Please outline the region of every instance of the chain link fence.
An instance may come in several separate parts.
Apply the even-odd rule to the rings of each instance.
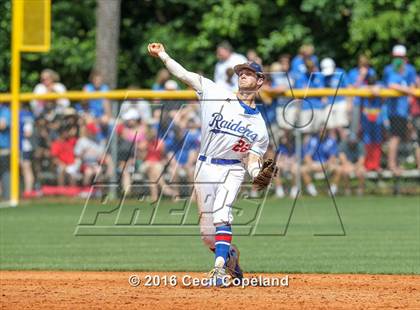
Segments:
[[[92,191],[92,184],[115,184],[109,194],[116,198],[124,193],[133,196],[146,195],[155,201],[161,194],[170,198],[191,195],[194,181],[194,169],[200,147],[200,110],[198,101],[147,101],[140,99],[112,102],[112,115],[93,113],[89,106],[89,101],[79,103],[73,102],[66,108],[57,108],[57,102],[49,102],[36,117],[28,104],[24,104],[21,113],[20,136],[20,166],[22,198],[56,195],[81,196],[102,196],[104,190]],[[271,141],[266,157],[276,158],[280,171],[272,186],[273,194],[278,197],[295,196],[299,193],[314,196],[321,194],[347,195],[380,194],[418,194],[419,171],[418,167],[420,158],[419,141],[420,113],[411,113],[406,117],[396,116],[389,110],[398,98],[390,99],[377,97],[365,98],[340,97],[331,102],[329,98],[309,98],[302,100],[284,98],[259,100],[258,106],[267,123]],[[10,181],[9,164],[10,154],[6,136],[10,133],[9,104],[2,103],[0,117],[2,126],[1,133],[0,164],[2,199],[8,200]],[[418,103],[416,98],[410,98],[411,110],[415,111]],[[252,195],[259,195],[251,190]]]

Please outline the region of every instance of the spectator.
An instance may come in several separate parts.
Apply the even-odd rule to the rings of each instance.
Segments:
[[[252,49],[249,49],[247,52],[247,60],[250,62],[255,62],[262,66],[262,60],[258,55],[256,51]]]
[[[310,98],[305,98],[299,102],[304,102],[297,109],[300,116],[297,122],[297,127],[308,133],[314,133],[318,131],[325,119],[324,110],[324,105],[321,97],[312,97]],[[322,73],[318,71],[316,64],[311,60],[307,59],[305,62],[306,69],[306,73],[301,74],[296,76],[295,86],[297,89],[316,88],[324,88],[325,84],[324,77]]]
[[[364,165],[365,169],[377,171],[380,170],[381,158],[381,146],[383,142],[383,136],[382,131],[383,125],[386,115],[385,116],[386,111],[383,105],[383,98],[376,96],[374,97],[367,97],[361,98],[361,107],[362,111],[361,118],[361,124],[362,138],[365,148],[365,161]],[[381,84],[376,81],[376,76],[371,76],[368,80],[368,87],[372,90],[375,95],[379,94]]]
[[[357,136],[353,133],[351,133],[350,136],[342,140],[339,146],[339,156],[341,175],[343,178],[346,196],[351,194],[351,192],[349,179],[354,172],[359,182],[357,192],[358,195],[362,195],[364,191],[365,172],[364,165],[365,158],[364,151],[363,143],[357,140]]]
[[[217,63],[215,67],[214,82],[217,83],[223,82],[227,80],[226,71],[229,68],[233,68],[235,65],[240,64],[247,62],[247,58],[240,54],[234,52],[232,47],[229,42],[223,41],[218,45],[216,53],[217,57],[219,61]],[[233,80],[235,84],[235,91],[238,87],[237,83],[238,79],[235,73],[235,77]]]
[[[350,105],[347,98],[343,96],[330,96],[327,98],[329,106],[328,104],[325,111],[325,121],[326,119],[328,129],[336,129],[339,133],[340,138],[344,140],[345,133],[344,128],[349,126]],[[324,76],[325,83],[325,87],[335,89],[346,88],[348,85],[347,75],[343,69],[337,67],[333,59],[331,58],[324,58],[321,62],[321,69]]]
[[[10,130],[11,114],[9,109],[8,104],[0,103],[0,195],[6,200],[10,200],[10,137]]]
[[[269,132],[277,134],[278,128],[278,124],[276,118],[277,99],[265,95],[267,90],[271,92],[273,83],[270,75],[267,75],[261,88],[262,92],[260,92],[256,102],[259,110],[260,111],[265,122],[269,128]],[[264,71],[269,72],[269,68],[265,68]]]
[[[166,82],[170,79],[170,74],[168,70],[164,68],[163,68],[159,70],[156,76],[155,81],[152,87],[153,90],[158,91],[164,90],[165,88],[164,86]]]
[[[130,111],[135,111],[139,116],[139,118],[143,120],[147,123],[152,123],[152,124],[156,122],[157,121],[152,118],[152,112],[150,107],[150,103],[148,101],[141,99],[137,100],[127,100],[122,103],[120,111],[120,116],[123,120],[124,119],[124,115],[128,113],[133,113]]]
[[[370,65],[369,59],[366,55],[362,54],[358,58],[358,66],[350,70],[348,76],[349,87],[350,86],[358,88],[367,86],[369,79],[374,77],[376,80],[376,72]],[[358,128],[360,123],[360,109],[361,101],[364,99],[360,97],[354,97],[352,104],[351,126],[351,131],[355,133],[358,132]]]
[[[141,120],[147,123],[154,123],[158,121],[152,118],[152,112],[151,105],[148,101],[141,99],[128,99],[123,102],[120,109],[120,117],[124,119],[124,114],[127,113],[132,110],[136,111],[138,113]],[[136,89],[136,87],[135,86],[131,86],[127,89],[132,90]]]
[[[44,69],[41,73],[41,83],[37,84],[34,89],[34,94],[59,93],[63,93],[67,91],[65,86],[59,82],[60,80],[59,74],[50,69]],[[55,114],[61,114],[65,108],[70,107],[70,101],[67,99],[61,98],[63,99],[58,99],[51,102],[47,100],[32,100],[30,103],[33,113],[37,117],[46,112],[45,110],[53,110]]]
[[[234,76],[235,76],[235,72],[234,72],[233,68],[230,67],[226,69],[226,80],[222,81],[223,80],[220,80],[216,83],[225,89],[229,91],[234,92],[237,90],[237,87]]]
[[[420,102],[418,98],[413,96],[411,99],[411,114],[413,118],[413,125],[417,139],[416,144],[415,154],[417,166],[418,169],[420,169]],[[420,89],[420,76],[417,76],[416,83],[416,87]]]
[[[175,80],[169,79],[171,80],[167,80],[164,85],[164,90],[167,91],[174,91],[179,90],[179,88],[178,84]],[[165,107],[166,107],[170,110],[177,110],[182,106],[183,102],[181,102],[178,100],[173,100],[175,101],[170,101],[170,104],[167,104],[167,102],[165,102]]]
[[[111,105],[108,99],[90,99],[86,102],[88,102],[88,112],[95,118],[99,120],[101,125],[103,124],[108,125],[110,120],[112,116]],[[91,75],[90,73],[89,79],[90,83],[86,84],[82,89],[86,92],[104,92],[109,91],[109,86],[104,83],[102,74],[96,70],[92,70]]]
[[[388,80],[392,74],[395,70],[396,63],[403,63],[404,71],[400,72],[409,85],[415,84],[416,80],[416,72],[415,67],[408,62],[407,53],[407,48],[403,45],[395,45],[392,50],[392,55],[393,59],[391,64],[389,64],[384,68],[383,75],[383,80],[385,84],[388,84]]]
[[[322,163],[326,171],[332,173],[332,178],[330,181],[330,190],[332,195],[336,194],[338,189],[337,185],[339,181],[340,175],[339,167],[337,159],[338,155],[338,147],[336,138],[331,130],[329,130],[327,135],[323,138],[318,134],[312,135],[309,140],[304,146],[304,159],[302,167],[302,177],[308,193],[312,196],[317,196],[318,193],[313,183],[311,174],[317,172],[323,172]],[[295,197],[297,189],[292,189],[291,192]]]
[[[391,137],[389,141],[388,164],[389,169],[398,177],[401,173],[401,169],[398,163],[398,152],[400,141],[406,139],[407,131],[407,125],[409,113],[409,104],[407,95],[415,96],[414,88],[410,88],[415,85],[415,81],[412,77],[411,70],[402,57],[394,57],[392,64],[392,68],[386,72],[385,83],[389,88],[402,92],[407,96],[387,99],[387,107],[390,131]],[[403,50],[401,50],[399,55],[404,55]]]
[[[23,198],[32,198],[38,196],[38,193],[34,189],[34,175],[32,165],[33,160],[34,162],[34,148],[33,141],[34,123],[34,119],[33,115],[27,108],[27,106],[23,106],[20,112],[20,117],[19,115],[20,123],[20,143],[21,157],[20,164],[22,177],[23,175],[24,187]]]
[[[368,57],[365,55],[361,54],[358,58],[358,66],[354,68],[351,69],[348,74],[348,83],[354,87],[359,87],[366,86],[368,83],[368,79],[371,77],[376,76],[376,73],[374,69],[370,66],[370,62]]]
[[[57,138],[55,134],[53,135],[50,131],[50,123],[46,119],[42,118],[35,119],[35,128],[34,137],[35,145],[34,156],[34,160],[33,165],[34,173],[38,178],[42,172],[48,172],[52,171],[53,166],[51,162],[51,153],[50,153],[52,141]],[[55,176],[56,171],[53,172]]]
[[[160,116],[158,134],[160,138],[164,137],[168,132],[175,118],[179,117],[183,112],[187,106],[183,100],[169,100],[161,107]],[[178,84],[173,80],[168,80],[165,84],[165,91],[174,91],[178,89]]]
[[[173,190],[168,187],[165,180],[162,176],[164,167],[163,163],[164,155],[164,144],[163,140],[158,138],[157,130],[151,126],[149,126],[146,135],[146,141],[143,142],[141,146],[142,153],[144,153],[144,162],[149,183],[149,188],[152,201],[157,201],[159,197],[159,185],[160,185],[162,192],[167,195],[174,197],[177,193]]]
[[[165,151],[167,154],[167,158],[170,162],[170,166],[172,178],[172,182],[178,182],[182,178],[186,178],[191,185],[194,180],[193,176],[194,174],[194,164],[197,157],[200,144],[200,138],[199,140],[200,133],[198,129],[193,127],[191,120],[182,124],[178,124],[181,126],[174,126],[170,133],[165,141]]]
[[[96,141],[100,130],[97,124],[92,122],[85,125],[84,132],[78,140],[74,148],[74,153],[80,162],[83,175],[83,185],[86,193],[87,189],[90,186],[93,180],[98,181],[104,178],[108,180],[112,177],[114,169],[112,159],[108,153],[107,155],[104,147]],[[103,172],[101,165],[105,165],[107,169]]]
[[[310,44],[305,44],[300,47],[298,55],[294,57],[291,63],[291,70],[294,74],[299,75],[305,74],[307,71],[307,67],[304,63],[308,60],[312,61],[315,67],[318,67],[318,59],[314,54],[314,46]]]
[[[271,86],[269,90],[275,95],[280,95],[294,87],[295,83],[294,77],[291,73],[290,68],[290,55],[284,54],[279,57],[279,62],[273,63],[270,67]],[[289,104],[292,100],[292,98],[284,97],[277,97],[274,104],[276,107],[276,117],[277,123],[280,128],[287,129],[293,129],[296,119],[296,107],[294,103]]]
[[[282,180],[286,179],[288,175],[292,175],[292,184],[294,184],[296,180],[297,162],[295,149],[292,131],[286,131],[284,135],[283,134],[279,140],[279,144],[276,153],[278,172],[277,176],[275,179],[275,187],[276,185],[275,195],[280,198],[285,197],[285,192]],[[291,197],[294,198],[294,196]]]
[[[64,186],[66,182],[66,176],[69,180],[69,185],[75,185],[76,181],[79,164],[75,159],[74,150],[77,139],[74,135],[73,137],[68,127],[62,127],[59,131],[59,135],[58,139],[54,140],[51,145],[51,150],[50,152],[54,163],[57,170],[57,182],[59,186]]]
[[[134,171],[137,147],[146,139],[146,127],[143,121],[141,120],[140,115],[136,109],[130,109],[122,114],[123,123],[117,126],[117,133],[119,137],[118,142],[118,168],[121,174],[122,186],[123,190],[127,193],[129,193],[131,185],[131,175]]]

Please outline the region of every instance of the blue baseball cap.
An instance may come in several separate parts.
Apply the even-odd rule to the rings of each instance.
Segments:
[[[248,63],[241,64],[234,66],[234,70],[237,75],[239,75],[240,71],[244,69],[248,69],[254,72],[260,77],[265,78],[262,68],[258,63],[254,62],[246,62]]]

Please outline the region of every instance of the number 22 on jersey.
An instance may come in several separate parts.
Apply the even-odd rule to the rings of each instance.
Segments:
[[[251,146],[252,145],[248,143],[247,144],[245,140],[241,139],[233,146],[232,150],[236,152],[245,152],[249,150]]]

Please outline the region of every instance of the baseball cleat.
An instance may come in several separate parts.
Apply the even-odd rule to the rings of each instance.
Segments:
[[[209,282],[209,286],[222,287],[228,287],[230,284],[231,276],[228,274],[226,274],[226,270],[224,268],[218,267],[213,268],[208,274]]]
[[[227,271],[232,278],[237,278],[242,280],[243,276],[243,272],[239,264],[239,257],[240,253],[238,249],[233,243],[230,247],[229,254],[227,259],[226,266]]]

